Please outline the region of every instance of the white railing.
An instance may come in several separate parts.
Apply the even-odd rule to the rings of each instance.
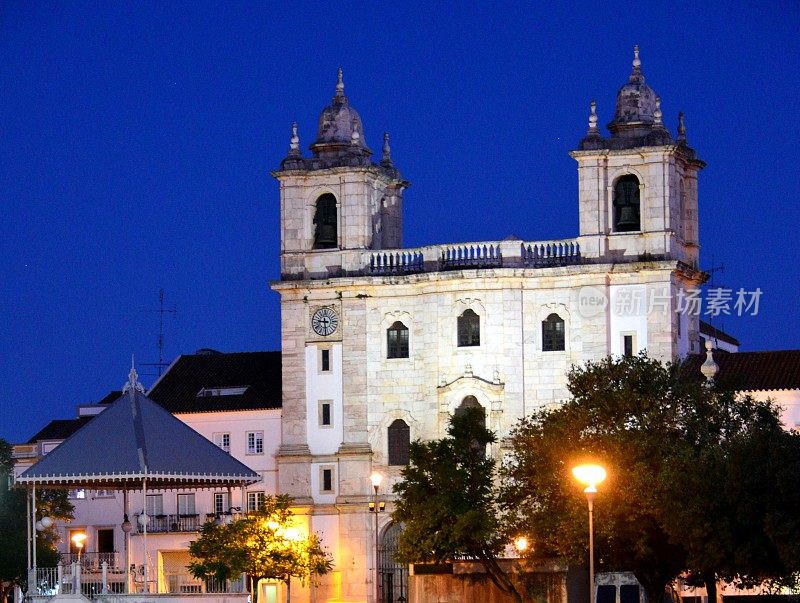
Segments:
[[[580,246],[577,239],[525,242],[515,240],[438,245],[409,249],[386,250],[365,252],[361,259],[362,268],[366,274],[379,275],[408,274],[460,269],[477,269],[507,267],[539,268],[580,264],[582,260]]]

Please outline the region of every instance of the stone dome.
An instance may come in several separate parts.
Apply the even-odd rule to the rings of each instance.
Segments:
[[[366,146],[362,122],[358,112],[352,107],[344,93],[344,87],[341,68],[338,73],[338,81],[335,94],[330,105],[324,108],[320,116],[317,138],[310,148],[316,157],[329,157],[334,154],[348,153],[346,154],[371,155],[371,150]]]
[[[651,128],[655,122],[655,117],[657,96],[654,90],[645,83],[645,79],[641,69],[641,62],[639,58],[639,49],[636,45],[634,52],[633,69],[628,82],[621,87],[617,95],[615,115],[613,121],[607,126],[614,135],[625,135],[629,133],[634,136],[643,135],[642,128]]]

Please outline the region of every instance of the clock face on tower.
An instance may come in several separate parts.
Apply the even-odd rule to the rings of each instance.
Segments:
[[[311,322],[312,327],[315,333],[321,336],[329,336],[337,330],[338,326],[338,314],[331,308],[325,308],[320,308],[312,315]]]

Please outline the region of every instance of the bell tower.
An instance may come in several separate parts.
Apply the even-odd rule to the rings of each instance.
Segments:
[[[342,70],[339,69],[335,94],[329,106],[323,109],[319,121],[317,138],[310,147],[312,157],[304,157],[301,152],[296,123],[293,123],[289,152],[273,175],[280,183],[281,223],[281,279],[286,280],[319,279],[355,274],[361,267],[361,256],[365,250],[399,248],[402,244],[402,193],[409,183],[402,178],[392,162],[388,134],[384,134],[382,158],[379,164],[371,160],[372,152],[367,145],[361,119],[345,95]]]
[[[588,132],[571,156],[578,162],[579,186],[579,213],[581,248],[586,256],[602,258],[608,261],[678,260],[696,269],[699,255],[698,226],[698,173],[705,165],[687,143],[683,114],[679,114],[677,139],[664,126],[660,98],[645,82],[637,45],[634,49],[633,69],[628,81],[618,92],[614,118],[608,125],[610,137],[604,137],[599,129],[595,101],[591,103]]]

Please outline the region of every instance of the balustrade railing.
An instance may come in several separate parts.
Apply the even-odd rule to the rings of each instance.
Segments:
[[[120,567],[120,554],[116,552],[94,552],[68,553],[61,553],[61,563],[68,566],[74,562],[79,563],[84,572],[89,571],[98,571],[101,567],[103,562],[107,563],[107,568],[114,569]]]
[[[438,245],[412,249],[387,250],[366,252],[362,259],[362,267],[365,273],[373,275],[397,275],[463,269],[482,269],[508,267],[540,268],[575,265],[583,262],[579,242],[574,239],[536,242],[504,241]]]
[[[178,515],[174,514],[168,515],[156,515],[148,516],[147,533],[154,533],[177,532],[194,532],[199,531],[206,519],[205,515],[201,517],[199,514],[192,514],[188,515],[182,514]],[[138,520],[138,514],[136,523],[138,533],[142,533],[144,529]]]

